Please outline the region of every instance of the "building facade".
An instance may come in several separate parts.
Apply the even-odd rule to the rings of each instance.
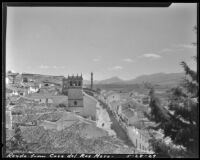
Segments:
[[[78,76],[68,76],[67,83],[68,91],[67,89],[68,99],[68,107],[71,108],[73,107],[73,110],[77,110],[76,109],[78,110],[76,111],[84,109],[83,108],[83,91],[82,86],[83,80],[82,75],[80,76],[76,75]]]
[[[62,83],[62,93],[67,96],[68,94],[68,79],[67,78],[63,78]]]
[[[144,153],[148,154],[152,152],[150,148],[149,141],[149,137],[146,132],[146,135],[145,132],[136,128],[133,126],[130,127],[127,127],[127,134],[134,145],[135,145],[136,149],[142,153]]]

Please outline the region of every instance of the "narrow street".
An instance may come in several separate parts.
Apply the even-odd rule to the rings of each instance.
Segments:
[[[99,103],[99,101],[96,106],[97,112],[97,119],[96,123],[97,127],[101,128],[108,132],[109,135],[112,136],[116,136],[116,132],[111,128],[112,122],[110,118],[108,112],[107,114],[107,110],[102,107]]]
[[[119,123],[115,118],[112,112],[108,109],[107,105],[101,102],[101,104],[102,108],[106,110],[109,116],[111,123],[111,129],[115,131],[117,138],[118,138],[124,141],[124,142],[127,146],[134,147],[134,146],[131,141],[130,141],[128,136],[127,135],[125,131],[120,125]]]

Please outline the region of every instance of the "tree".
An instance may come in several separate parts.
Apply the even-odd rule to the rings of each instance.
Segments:
[[[199,115],[198,104],[198,98],[197,100],[199,90],[198,89],[197,73],[189,68],[186,63],[182,63],[186,75],[189,75],[190,79],[185,79],[183,83],[179,86],[171,90],[171,95],[170,102],[167,109],[162,106],[159,99],[155,95],[154,89],[151,89],[149,93],[151,101],[149,105],[151,109],[149,119],[157,123],[157,126],[153,129],[163,129],[165,137],[170,137],[175,145],[181,145],[186,147],[188,153],[192,156],[198,156],[198,138],[199,124],[198,119]]]
[[[176,127],[176,133],[172,138],[175,143],[180,144],[186,147],[189,152],[196,154],[198,153],[198,137],[199,123],[198,119],[199,115],[198,104],[198,96],[199,88],[198,90],[199,84],[197,78],[197,73],[189,68],[189,66],[184,62],[180,62],[183,67],[186,75],[187,75],[191,78],[185,79],[184,78],[184,82],[178,87],[173,89],[172,92],[172,97],[170,101],[169,108],[170,110],[174,112],[174,123]]]
[[[149,105],[151,109],[150,116],[151,114],[151,120],[155,121],[156,123],[160,123],[160,125],[159,126],[168,121],[169,121],[170,117],[170,116],[166,109],[161,106],[161,102],[160,102],[159,98],[156,97],[155,94],[154,88],[151,88],[149,93],[150,99],[150,103]]]
[[[8,151],[14,151],[27,152],[28,150],[28,146],[27,144],[23,139],[21,132],[21,130],[18,124],[17,123],[14,127],[14,134],[11,140],[9,141],[10,143],[8,144],[11,144],[7,146]]]
[[[197,72],[193,70],[188,66],[186,62],[183,61],[180,63],[183,68],[187,77],[183,81],[180,85],[172,89],[170,94],[171,94],[169,101],[170,102],[167,108],[165,108],[161,105],[160,100],[156,97],[153,89],[151,89],[149,94],[151,99],[150,104],[151,111],[149,116],[147,117],[151,120],[157,123],[157,126],[153,129],[163,129],[165,137],[170,137],[174,144],[184,146],[186,149],[187,155],[190,155],[192,157],[198,157],[199,141],[199,133],[198,135],[199,127],[199,120],[198,122],[199,114],[198,104],[199,102],[198,96],[199,90],[199,82]],[[163,150],[160,144],[156,142],[158,149],[157,147],[156,151],[163,152]],[[193,57],[197,61],[197,57]]]

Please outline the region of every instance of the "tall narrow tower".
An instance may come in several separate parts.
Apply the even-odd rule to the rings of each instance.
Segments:
[[[68,106],[71,107],[75,107],[77,111],[78,108],[76,107],[81,107],[82,109],[83,105],[83,98],[82,87],[82,83],[83,79],[82,76],[77,76],[79,75],[75,76],[74,75],[72,76],[68,76]]]
[[[91,72],[91,89],[93,89],[93,72]]]

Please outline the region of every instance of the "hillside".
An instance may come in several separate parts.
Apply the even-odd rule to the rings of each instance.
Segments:
[[[154,84],[165,85],[178,84],[182,79],[185,76],[184,73],[168,73],[170,74],[162,73],[157,73],[155,74],[147,75],[143,75],[136,78],[132,80],[127,81],[127,83],[132,84],[147,82]]]
[[[96,84],[114,84],[126,85],[135,84],[149,83],[161,85],[171,85],[178,84],[183,78],[185,76],[184,73],[158,73],[149,75],[144,75],[134,78],[136,79],[128,80],[123,80],[117,77],[113,77],[108,79],[97,82]]]
[[[111,78],[99,81],[98,84],[120,84],[125,82],[121,79],[117,77],[111,77]]]

